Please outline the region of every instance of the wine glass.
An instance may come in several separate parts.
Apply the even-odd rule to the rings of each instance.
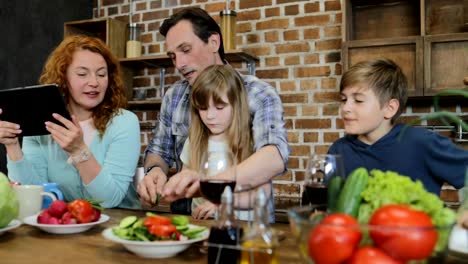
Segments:
[[[333,199],[336,197],[328,197],[328,183],[335,177],[339,177],[343,180],[345,176],[342,158],[340,155],[324,154],[313,154],[308,160],[305,175],[305,197],[307,202],[313,205],[322,205],[326,207],[329,199]]]
[[[217,209],[221,202],[221,196],[226,186],[230,186],[233,191],[235,190],[236,182],[236,160],[231,151],[209,151],[204,153],[201,160],[200,169],[200,189],[202,196],[216,205],[216,211],[215,216],[217,216]]]

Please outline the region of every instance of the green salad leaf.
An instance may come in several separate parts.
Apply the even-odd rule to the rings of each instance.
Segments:
[[[370,175],[367,186],[361,194],[362,198],[362,202],[359,209],[358,220],[360,223],[367,224],[373,212],[382,206],[388,204],[405,204],[416,210],[424,211],[430,216],[434,225],[438,227],[439,236],[438,243],[436,247],[436,251],[443,249],[446,245],[447,239],[450,233],[451,227],[456,222],[456,213],[452,209],[444,207],[444,205],[437,195],[429,192],[425,189],[421,181],[414,181],[409,177],[400,175],[396,172],[388,171],[385,172],[375,169],[370,171]]]

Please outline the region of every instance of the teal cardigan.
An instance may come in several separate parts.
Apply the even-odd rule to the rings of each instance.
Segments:
[[[141,208],[133,183],[133,179],[140,153],[140,130],[138,118],[133,112],[123,110],[111,120],[102,138],[97,132],[89,148],[96,160],[101,164],[102,169],[95,179],[88,184],[83,183],[77,169],[72,164],[66,163],[69,156],[49,135],[24,137],[22,146],[23,160],[13,161],[9,159],[7,165],[9,178],[14,181],[18,181],[24,184],[37,184],[47,182],[54,182],[58,183],[66,201],[82,198],[88,198],[104,201],[100,204],[106,208],[118,207],[129,208]]]

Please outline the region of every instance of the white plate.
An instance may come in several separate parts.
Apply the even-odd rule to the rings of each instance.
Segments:
[[[30,216],[26,217],[23,220],[24,223],[29,225],[34,226],[46,232],[56,234],[70,234],[83,232],[88,230],[94,226],[105,222],[109,220],[109,216],[102,213],[99,220],[95,222],[80,224],[70,224],[66,225],[58,224],[41,224],[37,223],[37,218],[38,214]]]
[[[6,227],[2,228],[0,228],[0,235],[9,230],[14,229],[20,226],[21,225],[21,221],[17,220],[18,219],[13,219]]]
[[[174,256],[179,253],[188,248],[192,244],[196,242],[202,241],[208,238],[209,234],[209,228],[200,233],[202,237],[198,238],[184,241],[154,241],[150,242],[140,241],[133,241],[122,239],[115,235],[112,230],[112,227],[105,229],[101,234],[107,239],[121,244],[128,250],[139,256],[146,258],[166,258]],[[190,228],[198,227],[195,225],[189,225]]]

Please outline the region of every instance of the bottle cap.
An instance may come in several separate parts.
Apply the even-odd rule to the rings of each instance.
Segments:
[[[233,194],[230,186],[226,186],[222,194],[221,199],[221,203],[226,204],[232,204],[233,200]]]
[[[263,207],[265,206],[267,202],[267,198],[264,190],[262,189],[264,188],[259,188],[257,192],[255,202],[257,206]]]

